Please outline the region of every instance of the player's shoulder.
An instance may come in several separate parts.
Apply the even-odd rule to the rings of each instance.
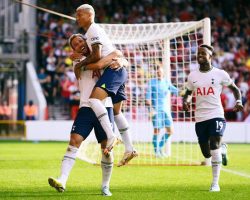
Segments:
[[[93,23],[92,23],[89,28],[90,31],[98,30],[102,28],[101,27],[99,24]]]
[[[194,69],[196,70],[193,70],[189,73],[188,78],[190,78],[194,77],[199,76],[200,72],[199,69]]]
[[[228,74],[225,70],[214,67],[213,66],[213,71],[212,72],[223,76],[224,75],[228,75]]]

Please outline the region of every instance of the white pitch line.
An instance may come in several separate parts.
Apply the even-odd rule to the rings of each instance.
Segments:
[[[248,178],[250,178],[250,175],[248,174],[247,174],[240,172],[228,169],[222,168],[221,169],[221,170],[226,172],[229,173],[243,177]],[[192,160],[190,159],[183,159],[190,162]]]
[[[221,170],[226,172],[240,176],[247,178],[250,178],[250,175],[236,171],[228,169],[222,168],[221,169]]]

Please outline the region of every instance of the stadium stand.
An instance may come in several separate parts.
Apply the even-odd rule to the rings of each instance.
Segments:
[[[216,56],[212,65],[226,70],[235,81],[238,86],[241,90],[243,95],[243,103],[247,106],[249,104],[250,92],[250,20],[249,5],[247,1],[241,0],[237,1],[229,0],[215,1],[217,0],[195,0],[191,1],[177,0],[168,1],[166,0],[139,0],[135,2],[131,0],[109,1],[94,0],[89,2],[96,8],[96,21],[100,23],[148,23],[171,22],[198,20],[207,17],[211,17],[212,37],[212,43],[215,48]],[[71,112],[71,116],[74,116],[76,101],[75,96],[76,92],[74,84],[75,80],[74,75],[70,67],[72,63],[68,57],[70,53],[70,49],[67,44],[67,40],[71,34],[79,31],[73,23],[62,18],[42,12],[38,11],[37,16],[38,31],[37,34],[37,58],[38,62],[37,69],[39,73],[39,78],[44,90],[48,105],[58,109],[52,109],[53,118],[63,118],[67,119]],[[46,0],[38,0],[37,5],[70,15],[73,15],[75,9],[83,2],[79,0],[72,1]],[[245,108],[246,112],[235,115],[231,115],[231,106],[232,94],[230,90],[223,91],[222,99],[226,114],[227,119],[233,121],[243,121],[248,115],[249,109]],[[74,107],[73,111],[69,110]],[[63,109],[60,108],[63,104]]]

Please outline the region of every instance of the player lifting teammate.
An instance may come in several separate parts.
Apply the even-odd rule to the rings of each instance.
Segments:
[[[55,178],[51,177],[48,180],[50,185],[56,189],[57,191],[62,192],[65,190],[67,180],[75,162],[75,159],[77,155],[78,149],[83,141],[88,137],[94,127],[96,137],[101,146],[102,149],[106,148],[107,138],[105,131],[102,128],[98,120],[93,111],[89,106],[88,100],[91,93],[99,77],[100,73],[88,70],[82,71],[80,75],[82,77],[78,81],[79,88],[80,92],[80,108],[78,112],[75,120],[72,127],[69,145],[62,161],[61,168],[61,172],[59,178]],[[104,155],[103,150],[102,152],[101,166],[103,175],[102,182],[102,194],[105,196],[110,196],[112,195],[109,189],[109,184],[111,176],[113,165],[113,154],[111,150],[108,155]],[[81,34],[73,34],[69,40],[69,44],[75,51],[80,52],[83,56],[89,53],[87,44],[86,44],[85,40]],[[113,58],[114,58],[122,54],[116,51],[103,58],[93,65],[102,67],[110,65],[114,68],[116,67],[120,67],[120,63],[122,63],[123,58],[117,58],[115,62]],[[113,106],[110,97],[108,97],[103,101],[107,110],[109,119],[113,125],[113,121],[114,123]]]
[[[195,93],[196,98],[195,121],[196,121],[195,128],[201,150],[205,158],[211,158],[213,179],[210,189],[211,192],[215,192],[220,191],[219,182],[219,178],[221,166],[221,161],[225,166],[227,163],[227,151],[225,143],[221,145],[221,141],[226,125],[223,108],[221,102],[220,96],[223,86],[228,86],[233,92],[236,99],[236,103],[234,108],[235,112],[243,110],[240,91],[230,77],[226,71],[215,68],[211,65],[211,61],[213,54],[213,47],[204,44],[199,47],[198,51],[197,60],[200,68],[190,73],[188,77],[187,89],[183,99],[183,108],[185,111],[189,111],[192,91]]]
[[[101,101],[102,100],[111,95],[114,108],[115,122],[121,134],[122,139],[125,144],[125,151],[122,161],[117,165],[121,166],[126,164],[130,160],[134,157],[138,155],[134,148],[133,148],[130,134],[129,125],[126,119],[121,111],[122,104],[125,99],[126,101],[125,88],[125,83],[127,79],[127,70],[123,67],[117,70],[114,70],[107,66],[102,75],[96,84],[90,96],[89,100],[89,104],[95,113],[107,135],[108,139],[108,143],[104,153],[108,153],[113,147],[117,143],[117,139],[114,134],[107,115],[107,111]],[[87,43],[91,53],[87,58],[78,63],[75,68],[76,77],[79,78],[79,74],[82,69],[95,69],[87,66],[87,65],[97,61],[103,57],[109,54],[115,50],[110,40],[104,30],[98,25],[94,22],[95,12],[92,6],[88,4],[84,4],[77,8],[76,13],[76,18],[78,25],[86,31],[85,35]]]

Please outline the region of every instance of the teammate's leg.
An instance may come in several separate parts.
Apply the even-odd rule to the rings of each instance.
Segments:
[[[70,141],[65,154],[62,161],[61,166],[61,171],[59,176],[57,179],[52,177],[49,177],[48,181],[51,186],[55,188],[58,192],[64,192],[66,188],[66,183],[68,179],[70,173],[75,163],[76,155],[77,157],[78,150],[81,144],[84,139],[81,135],[77,134],[71,134]]]
[[[108,154],[108,156],[105,154],[104,153],[103,149],[106,148],[107,144],[107,136],[105,132],[102,127],[97,118],[96,119],[94,122],[94,127],[95,133],[98,143],[101,143],[102,155],[101,163],[102,173],[102,185],[101,187],[102,195],[107,196],[111,196],[112,194],[109,189],[110,187],[110,182],[113,166],[114,157],[113,159],[113,153],[111,150]],[[113,125],[114,128],[114,118],[113,109],[111,108],[107,108],[107,110],[110,121]]]
[[[220,191],[219,183],[219,179],[221,167],[222,159],[221,150],[220,146],[221,142],[221,136],[210,136],[210,151],[212,159],[211,161],[212,165],[212,170],[213,178],[211,186],[210,191]]]
[[[209,141],[205,142],[199,142],[199,145],[202,153],[205,158],[204,162],[203,160],[201,164],[207,166],[211,166],[211,156],[210,149],[210,145]]]
[[[212,168],[213,178],[211,186],[210,191],[215,192],[220,191],[219,183],[219,179],[221,167],[222,159],[221,145],[221,141],[224,131],[226,127],[226,123],[225,119],[221,118],[215,118],[210,120],[209,121],[209,132],[210,138],[209,136],[210,146],[210,151],[212,158]]]
[[[110,191],[110,182],[113,168],[113,164],[114,160],[113,153],[112,151],[109,152],[109,156],[107,157],[102,150],[101,169],[102,167],[102,184],[101,188],[102,192],[102,195],[107,196],[112,196],[112,193]],[[103,143],[102,141],[101,145],[101,149],[105,148],[106,146],[106,141]]]
[[[100,100],[102,100],[107,97],[110,96],[115,96],[119,90],[125,83],[127,79],[127,73],[126,69],[123,67],[118,70],[113,70],[109,68],[106,68],[100,79],[98,80],[89,100],[91,108],[92,108],[100,122],[103,128],[107,135],[108,139],[107,146],[107,150],[110,151],[117,142],[117,139],[114,134],[112,127],[110,126],[110,122],[108,121],[107,112],[104,107],[104,106]]]
[[[91,95],[89,99],[90,106],[96,115],[96,116],[100,122],[100,123],[102,126],[107,135],[108,141],[111,137],[112,138],[115,136],[111,125],[110,122],[107,111],[103,103],[102,104],[102,100],[108,97],[108,93],[103,89],[99,87],[95,87],[93,90]]]
[[[74,165],[75,161],[78,151],[78,149],[85,138],[87,138],[93,128],[93,121],[97,119],[91,108],[85,107],[83,107],[79,109],[79,110],[73,125],[72,126],[70,140],[65,154],[62,161],[61,166],[61,171],[58,179],[51,177],[48,180],[49,184],[53,187],[59,192],[63,192],[65,189],[67,180],[72,169]]]
[[[121,135],[125,148],[125,152],[122,159],[119,161],[118,166],[119,167],[125,165],[132,159],[138,155],[137,151],[134,148],[132,142],[130,128],[127,120],[121,111],[123,101],[121,101],[119,102],[114,104],[114,119],[118,129]]]

